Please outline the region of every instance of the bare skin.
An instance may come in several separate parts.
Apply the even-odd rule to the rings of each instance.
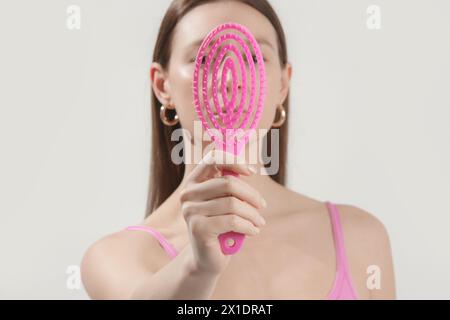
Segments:
[[[194,201],[186,196],[186,190],[193,187],[192,180],[197,164],[187,165],[183,181],[174,193],[154,212],[140,224],[157,229],[180,253],[175,259],[171,260],[155,238],[144,232],[132,231],[120,231],[106,236],[91,245],[83,258],[81,269],[84,286],[92,299],[151,299],[155,298],[220,299],[324,299],[331,289],[336,272],[335,251],[329,214],[323,202],[298,193],[278,184],[263,173],[261,164],[256,165],[258,173],[254,174],[236,166],[232,168],[242,173],[235,185],[246,189],[255,198],[263,197],[268,207],[262,207],[257,203],[249,203],[239,226],[249,232],[251,228],[258,228],[259,234],[247,235],[244,245],[238,254],[223,260],[215,259],[215,269],[210,262],[207,268],[199,266],[199,257],[195,258],[190,226],[185,217],[185,203]],[[195,50],[186,49],[191,41],[203,38],[215,25],[232,20],[245,25],[259,38],[264,38],[273,46],[261,46],[266,60],[267,77],[269,85],[264,112],[260,127],[269,128],[275,117],[276,105],[286,99],[292,72],[291,64],[281,68],[277,53],[276,33],[269,21],[257,11],[240,3],[217,2],[197,7],[184,17],[177,26],[169,70],[164,70],[156,63],[152,64],[152,78],[153,90],[162,103],[175,105],[182,127],[192,132],[192,124],[196,116],[191,101],[191,78],[193,65],[187,60],[195,56]],[[371,214],[355,206],[340,204],[339,208],[352,280],[360,299],[395,299],[395,283],[389,238],[383,224]],[[381,270],[381,289],[368,290],[366,283],[368,276],[366,270],[369,265],[378,265]],[[263,216],[267,224],[258,226],[257,215]],[[222,178],[210,176],[201,183],[215,181]],[[206,204],[206,199],[196,199],[195,204]],[[197,137],[193,137],[191,144],[199,143]],[[218,204],[221,197],[217,197],[211,203]]]

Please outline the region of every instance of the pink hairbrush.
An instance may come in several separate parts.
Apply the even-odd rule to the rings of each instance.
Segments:
[[[259,45],[249,30],[240,24],[234,23],[225,23],[215,28],[205,37],[196,57],[193,84],[194,105],[199,118],[217,148],[238,156],[249,140],[250,135],[254,133],[262,115],[265,97],[266,85],[264,60]],[[218,237],[222,251],[226,256],[238,252],[242,245],[245,235],[231,231],[219,235]],[[231,100],[229,100],[227,77],[231,72]],[[239,176],[232,171],[224,170],[223,175]],[[236,64],[239,64],[240,75],[236,72]],[[236,106],[238,94],[240,98],[238,107],[236,111]],[[248,86],[248,79],[247,70],[250,76],[250,86]],[[221,78],[217,79],[221,68]],[[257,68],[255,66],[254,57],[256,57]],[[215,109],[210,106],[213,101]]]

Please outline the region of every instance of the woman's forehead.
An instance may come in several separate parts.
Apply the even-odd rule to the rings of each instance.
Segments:
[[[175,46],[179,49],[189,50],[193,47],[199,47],[202,41],[209,33],[213,29],[219,25],[228,22],[233,22],[244,25],[253,35],[258,41],[260,45],[265,44],[272,47],[276,45],[275,36],[275,32],[269,20],[257,10],[247,5],[237,2],[232,1],[228,2],[218,2],[206,4],[195,8],[185,15],[178,24],[174,36]]]

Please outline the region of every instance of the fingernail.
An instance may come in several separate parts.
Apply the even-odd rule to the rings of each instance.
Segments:
[[[261,201],[264,208],[267,208],[267,203],[264,198],[261,198]]]
[[[260,215],[260,219],[259,219],[262,225],[265,226],[266,224],[266,220],[261,216]]]
[[[248,164],[248,168],[252,173],[256,174],[257,172],[257,170],[255,166],[249,165]]]

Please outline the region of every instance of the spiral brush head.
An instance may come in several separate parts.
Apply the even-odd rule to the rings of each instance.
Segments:
[[[263,111],[266,87],[266,80],[264,60],[258,43],[249,30],[245,27],[236,23],[226,23],[216,27],[205,38],[198,51],[195,62],[195,69],[193,77],[193,92],[195,109],[204,128],[220,149],[238,155],[256,129]]]

